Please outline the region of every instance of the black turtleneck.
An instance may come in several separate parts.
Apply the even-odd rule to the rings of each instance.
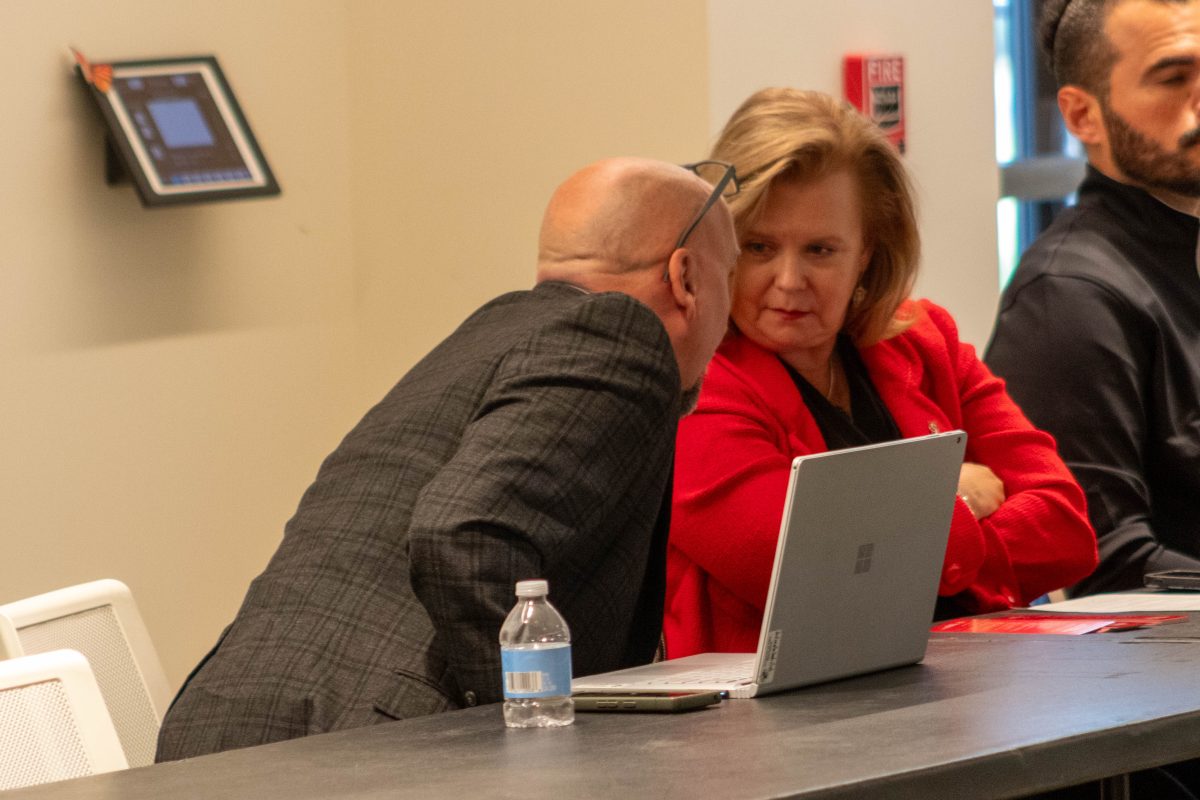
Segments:
[[[1061,454],[1087,493],[1090,517],[1098,536],[1102,562],[1094,574],[1077,585],[1073,594],[1141,587],[1144,572],[1174,568],[1200,569],[1200,276],[1197,271],[1198,219],[1168,207],[1143,190],[1114,181],[1090,167],[1075,206],[1063,212],[1027,252],[1002,298],[996,328],[986,355],[986,363],[1008,383],[1008,391],[1035,424],[1055,436]]]

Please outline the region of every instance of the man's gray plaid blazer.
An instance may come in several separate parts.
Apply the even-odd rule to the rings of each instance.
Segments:
[[[532,290],[505,295],[481,308],[407,374],[327,458],[289,523],[278,551],[251,587],[236,618],[184,686],[161,727],[158,759],[168,760],[501,700],[498,633],[520,578],[548,578],[552,599],[572,627],[575,674],[582,675],[648,662],[656,649],[661,623],[671,464],[680,405],[680,377],[669,339],[656,314],[622,293],[586,294],[567,284],[545,283]]]

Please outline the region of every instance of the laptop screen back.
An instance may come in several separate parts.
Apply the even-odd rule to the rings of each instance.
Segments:
[[[761,693],[913,663],[925,654],[967,436],[959,430],[946,433],[794,459],[762,632],[756,672]]]

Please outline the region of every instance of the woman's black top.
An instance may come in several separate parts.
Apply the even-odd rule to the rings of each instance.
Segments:
[[[855,346],[845,334],[840,334],[836,343],[837,354],[841,361],[849,387],[851,414],[831,402],[796,370],[784,361],[784,365],[813,416],[830,450],[835,450],[900,439],[902,436],[893,418],[875,388]]]

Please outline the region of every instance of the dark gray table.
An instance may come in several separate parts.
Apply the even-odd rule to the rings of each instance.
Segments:
[[[721,708],[676,715],[579,714],[573,727],[555,730],[505,730],[497,705],[4,793],[4,798],[253,798],[257,800],[306,800],[310,798],[598,798],[993,798],[1017,796],[1200,756],[1200,623],[1188,622],[1147,631],[1081,636],[934,635],[925,664],[754,700],[727,701]]]

